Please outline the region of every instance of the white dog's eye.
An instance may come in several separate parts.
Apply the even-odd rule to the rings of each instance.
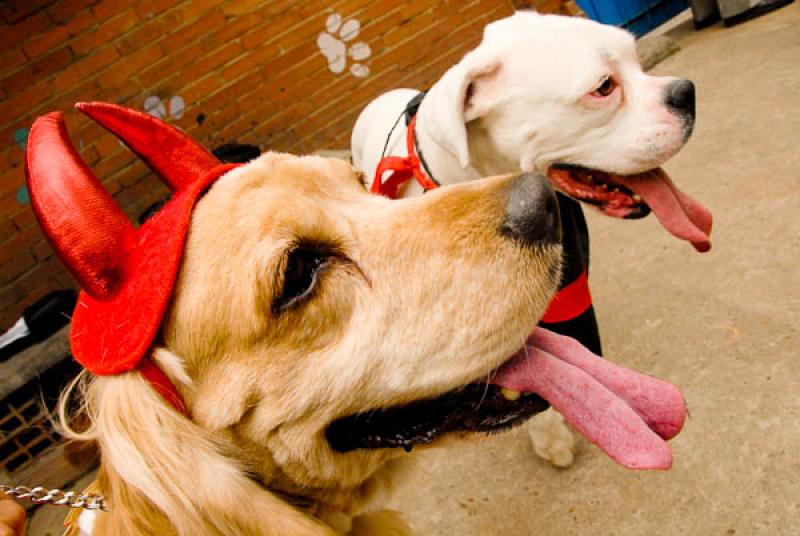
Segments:
[[[602,98],[610,96],[613,93],[617,86],[617,84],[613,78],[609,76],[605,78],[601,84],[591,93],[593,96]]]
[[[311,295],[317,283],[319,271],[325,264],[328,259],[329,255],[311,246],[298,245],[288,252],[283,273],[283,281],[282,288],[273,305],[273,310],[277,312],[298,304]]]

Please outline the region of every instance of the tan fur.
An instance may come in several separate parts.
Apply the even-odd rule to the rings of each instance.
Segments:
[[[176,413],[136,372],[84,381],[85,408],[93,425],[82,437],[97,439],[102,453],[102,488],[110,503],[110,513],[101,515],[94,535],[119,534],[399,535],[411,533],[396,512],[373,511],[399,470],[399,449],[360,449],[343,455],[332,451],[324,435],[327,426],[338,417],[438,395],[485,376],[517,350],[546,306],[558,279],[559,246],[524,248],[499,233],[512,177],[498,177],[441,189],[415,199],[394,202],[365,192],[355,171],[343,161],[269,153],[220,179],[200,201],[194,212],[183,264],[154,358],[176,384],[190,406],[191,420]],[[330,243],[338,254],[323,269],[312,298],[300,306],[276,313],[271,306],[279,290],[286,250],[299,239]]]

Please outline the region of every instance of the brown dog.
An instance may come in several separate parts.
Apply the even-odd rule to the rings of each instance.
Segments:
[[[414,412],[412,402],[441,399],[444,413],[455,415],[461,410],[447,407],[448,394],[476,381],[481,389],[457,395],[480,403],[490,373],[521,348],[557,286],[561,248],[553,192],[541,175],[497,177],[447,188],[416,199],[394,202],[366,192],[356,171],[343,161],[270,153],[220,178],[196,205],[175,292],[153,358],[177,386],[189,406],[191,421],[176,413],[137,372],[83,380],[85,407],[93,423],[88,432],[74,436],[98,440],[103,461],[99,486],[112,506],[98,518],[92,534],[406,534],[405,524],[392,512],[359,514],[390,480],[392,460],[405,453],[396,447],[429,442],[441,432],[500,427],[542,409],[541,399],[510,401],[497,396],[469,420],[432,425],[419,438],[407,430],[388,438],[365,430],[350,417],[393,406],[411,407],[405,419],[388,419],[402,428]]]

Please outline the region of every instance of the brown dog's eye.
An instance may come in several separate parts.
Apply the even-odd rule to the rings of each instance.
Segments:
[[[612,94],[617,85],[613,78],[607,77],[597,88],[592,94],[593,95],[599,97],[607,97]]]
[[[311,295],[317,283],[319,271],[325,264],[329,256],[325,253],[314,248],[300,245],[289,251],[285,264],[282,289],[273,306],[275,312],[280,311],[297,304]]]

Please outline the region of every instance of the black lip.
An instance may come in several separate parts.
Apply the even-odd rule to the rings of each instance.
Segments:
[[[399,447],[409,451],[416,444],[428,444],[444,434],[454,432],[476,432],[491,433],[510,428],[523,422],[535,414],[545,410],[550,405],[536,394],[525,394],[515,401],[507,400],[501,393],[501,389],[494,385],[473,383],[434,399],[419,400],[407,405],[357,414],[335,420],[326,431],[326,436],[333,450],[343,453],[358,449],[395,448]]]

